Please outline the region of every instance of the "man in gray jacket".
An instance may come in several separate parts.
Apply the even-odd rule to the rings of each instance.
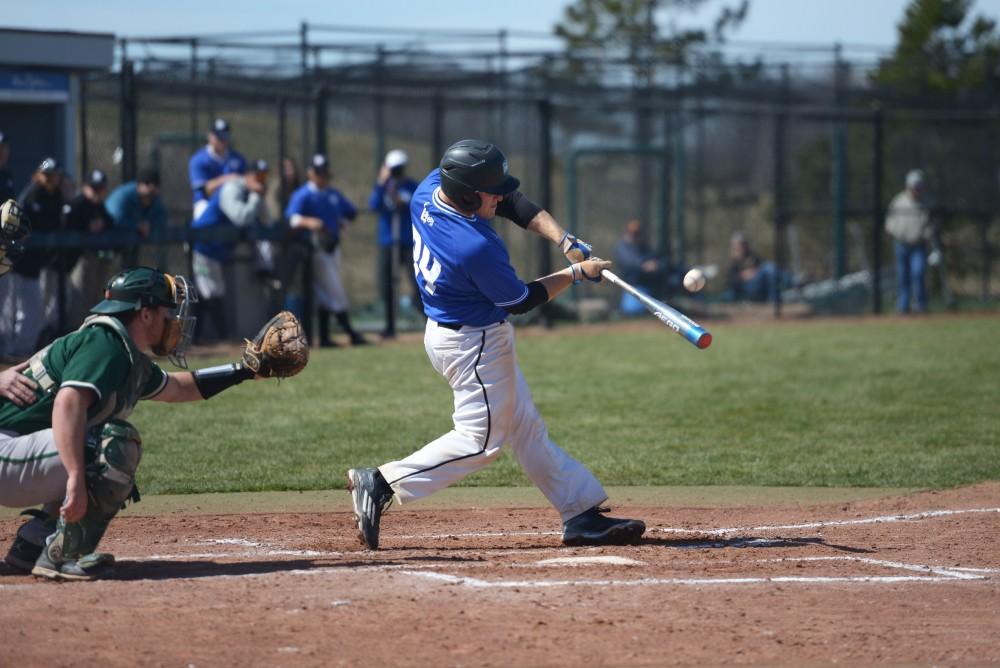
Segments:
[[[928,255],[928,245],[933,236],[930,202],[926,192],[924,173],[920,170],[910,170],[905,179],[906,188],[895,196],[891,201],[885,223],[886,232],[893,238],[898,286],[897,310],[901,313],[908,313],[912,307],[915,312],[925,312],[927,308],[927,294],[925,279]]]

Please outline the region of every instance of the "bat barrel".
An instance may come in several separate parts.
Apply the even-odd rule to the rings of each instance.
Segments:
[[[712,335],[705,329],[682,313],[670,306],[645,294],[610,271],[605,269],[601,274],[608,280],[632,295],[642,302],[646,309],[664,324],[700,349],[708,348],[712,342]]]

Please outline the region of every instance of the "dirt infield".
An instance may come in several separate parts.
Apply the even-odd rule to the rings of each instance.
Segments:
[[[810,506],[715,508],[625,507],[616,511],[645,518],[650,529],[642,545],[616,548],[561,548],[554,513],[544,509],[390,510],[383,525],[383,551],[360,551],[346,512],[123,517],[114,523],[104,546],[120,557],[115,581],[57,584],[2,572],[0,595],[5,665],[450,665],[650,665],[686,663],[814,664],[818,663],[975,664],[1000,662],[1000,482],[880,500]],[[10,537],[19,521],[0,519],[0,536]]]

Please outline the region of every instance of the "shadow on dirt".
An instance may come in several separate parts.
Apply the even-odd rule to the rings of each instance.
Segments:
[[[829,548],[833,550],[854,553],[872,553],[874,550],[830,543],[819,537],[794,538],[776,537],[757,537],[749,536],[726,538],[687,539],[653,538],[647,536],[641,540],[641,545],[654,545],[678,549],[713,549],[736,548],[779,548],[817,546]]]
[[[483,561],[480,557],[445,556],[441,557],[423,556],[391,557],[382,559],[369,559],[359,558],[342,561],[317,559],[273,560],[260,561],[218,562],[206,560],[136,561],[122,560],[115,565],[115,574],[111,579],[119,581],[187,579],[227,576],[248,576],[292,572],[325,571],[336,569],[353,570],[367,568],[405,567],[415,562],[441,562],[446,563]]]

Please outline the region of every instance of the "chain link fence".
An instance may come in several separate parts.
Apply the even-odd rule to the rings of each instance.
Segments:
[[[287,52],[274,65],[200,62],[152,58],[124,61],[119,72],[88,77],[82,91],[80,167],[105,169],[112,177],[112,188],[147,163],[158,166],[174,235],[168,246],[143,248],[142,258],[173,271],[186,271],[191,210],[186,161],[203,143],[212,118],[225,117],[232,126],[235,147],[250,159],[265,158],[272,167],[271,217],[281,218],[282,159],[294,161],[300,174],[313,151],[326,151],[332,162],[333,182],[362,212],[344,239],[344,278],[356,316],[366,328],[380,328],[385,305],[380,303],[376,218],[366,208],[381,159],[388,150],[400,147],[410,155],[409,174],[418,180],[435,166],[445,146],[462,137],[483,137],[503,147],[526,195],[547,207],[567,227],[594,244],[597,253],[611,257],[627,220],[640,220],[651,252],[662,260],[663,271],[647,286],[660,297],[685,299],[678,278],[691,265],[715,268],[701,303],[725,302],[731,239],[740,232],[763,259],[774,263],[788,280],[779,300],[804,304],[809,312],[880,311],[893,295],[891,247],[881,228],[886,208],[911,168],[926,171],[941,232],[944,264],[931,278],[938,301],[965,305],[994,299],[998,286],[991,264],[1000,233],[997,221],[999,167],[994,150],[1000,131],[1000,115],[993,109],[943,110],[883,107],[863,85],[843,89],[832,68],[807,80],[790,77],[787,70],[720,91],[718,84],[678,78],[675,86],[646,91],[558,79],[549,55],[515,71],[473,69],[382,54],[327,67],[318,45],[297,74]],[[259,298],[266,286],[255,279],[248,242],[234,264],[236,294],[230,315],[242,332],[262,316],[261,309],[309,293],[304,272],[282,270],[280,294]],[[528,279],[563,265],[555,249],[501,221],[497,225],[520,275]],[[566,298],[568,312],[581,299],[608,295],[606,290],[584,284]]]

